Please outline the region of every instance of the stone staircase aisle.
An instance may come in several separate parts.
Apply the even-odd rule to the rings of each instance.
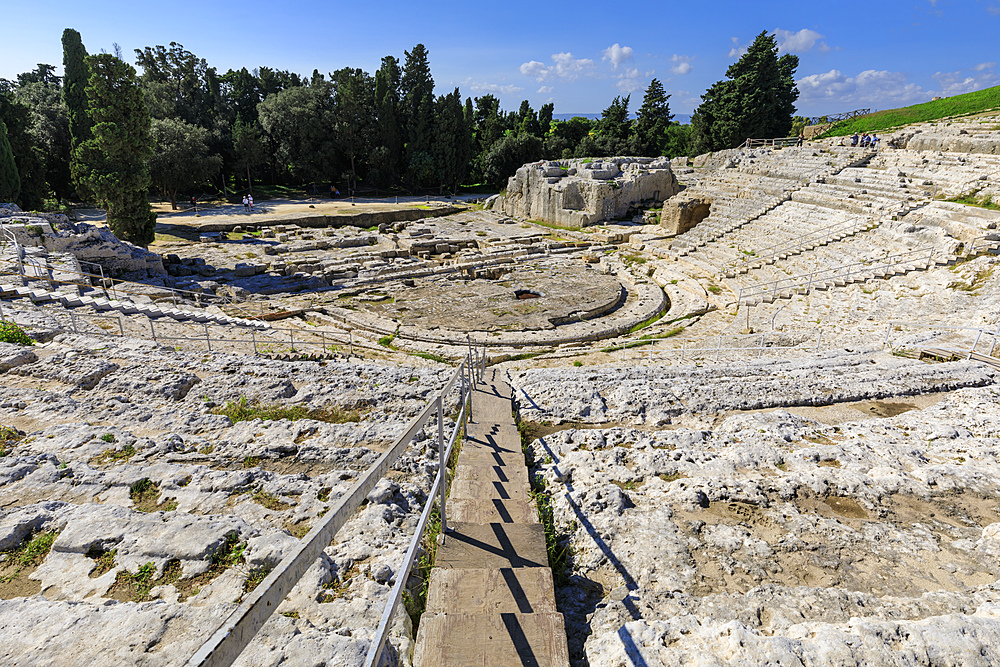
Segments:
[[[496,370],[488,370],[473,396],[475,422],[469,424],[469,439],[459,455],[454,482],[446,510],[450,530],[437,551],[425,610],[420,622],[414,658],[416,667],[479,666],[568,666],[568,651],[563,617],[556,609],[552,573],[548,566],[544,532],[529,492],[528,474],[512,414],[512,389]]]

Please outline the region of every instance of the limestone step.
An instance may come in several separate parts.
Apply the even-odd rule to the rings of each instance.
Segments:
[[[455,569],[436,569],[432,570],[425,613],[445,613],[456,610],[456,601],[461,601],[463,614],[482,614],[507,612],[537,614],[557,612],[552,574],[549,568]]]
[[[446,613],[425,613],[421,618],[414,656],[415,667],[473,666],[507,666],[568,667],[569,660],[563,615],[558,613],[542,613],[532,614],[508,612],[475,615]]]

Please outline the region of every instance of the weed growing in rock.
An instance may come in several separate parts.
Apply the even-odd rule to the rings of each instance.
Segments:
[[[85,555],[95,560],[95,564],[89,575],[90,578],[96,578],[110,571],[114,566],[117,549],[113,549],[109,551],[94,548]]]
[[[282,511],[292,506],[281,501],[275,496],[262,490],[257,490],[252,496],[253,500],[264,507],[273,511]]]
[[[178,504],[176,500],[169,500],[162,503],[157,503],[160,493],[158,485],[147,478],[144,478],[130,485],[130,496],[136,511],[147,513],[157,511],[171,511],[176,510]]]
[[[292,421],[306,418],[331,423],[338,423],[357,422],[361,420],[361,413],[357,410],[335,407],[320,409],[311,409],[301,405],[263,404],[257,401],[250,402],[244,396],[237,401],[227,401],[225,406],[212,410],[213,414],[228,416],[233,423],[255,419],[268,420],[278,420],[285,419]]]
[[[4,457],[12,451],[13,447],[25,437],[25,433],[13,427],[0,425],[0,458]]]
[[[114,434],[110,433],[106,433],[100,437],[101,440],[107,443],[111,443],[115,442],[115,438]]]
[[[57,535],[56,531],[44,531],[36,534],[23,541],[20,546],[5,553],[6,557],[0,565],[0,572],[7,571],[0,575],[0,583],[8,583],[14,579],[27,568],[37,566],[49,552]]]
[[[36,341],[26,334],[23,329],[13,322],[4,321],[0,321],[0,342],[4,342],[24,346],[33,346]]]
[[[102,452],[89,462],[93,465],[101,465],[107,463],[120,463],[127,460],[136,454],[136,450],[133,445],[129,444],[119,450],[107,449]]]

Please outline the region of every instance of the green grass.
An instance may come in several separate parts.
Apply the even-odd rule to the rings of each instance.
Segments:
[[[160,492],[158,485],[147,478],[144,478],[130,485],[130,496],[136,511],[147,513],[157,511],[175,511],[178,505],[177,500],[170,500],[163,503],[158,503]]]
[[[22,542],[20,546],[5,553],[7,557],[0,565],[5,569],[10,569],[8,573],[0,578],[0,583],[7,583],[17,577],[24,569],[39,565],[48,553],[57,535],[56,531],[48,531],[38,533]]]
[[[445,357],[433,353],[421,352],[409,352],[408,354],[411,356],[417,357],[440,363],[450,364],[450,361]]]
[[[562,225],[551,222],[539,220],[529,220],[530,223],[548,228],[555,229],[573,231],[580,231],[581,228],[577,226],[567,225]]]
[[[881,132],[904,125],[935,120],[949,117],[967,115],[983,112],[1000,107],[1000,85],[982,90],[901,108],[880,111],[837,124],[822,136],[843,136],[865,132]]]
[[[4,457],[12,451],[13,447],[25,437],[24,433],[13,427],[0,425],[0,458]]]
[[[258,401],[248,401],[245,396],[236,401],[227,401],[225,406],[213,410],[213,414],[228,416],[233,423],[255,419],[270,420],[278,420],[285,419],[292,421],[303,419],[310,419],[338,424],[361,421],[361,413],[357,410],[347,409],[336,407],[321,409],[313,409],[300,405],[263,404]]]
[[[976,193],[970,193],[949,199],[948,201],[981,208],[993,210],[1000,210],[1000,203],[993,202],[992,195],[987,195],[983,197],[978,197]]]
[[[109,449],[104,450],[89,462],[93,465],[99,465],[107,463],[120,463],[127,460],[136,454],[136,450],[134,446],[130,444],[119,450]]]

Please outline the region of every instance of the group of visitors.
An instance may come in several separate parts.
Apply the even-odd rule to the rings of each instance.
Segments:
[[[242,202],[246,213],[252,213],[254,210],[254,201],[251,193],[243,197]]]
[[[882,140],[875,134],[863,133],[859,139],[857,132],[851,136],[851,146],[856,147],[869,148],[876,151],[878,150],[879,142]]]

